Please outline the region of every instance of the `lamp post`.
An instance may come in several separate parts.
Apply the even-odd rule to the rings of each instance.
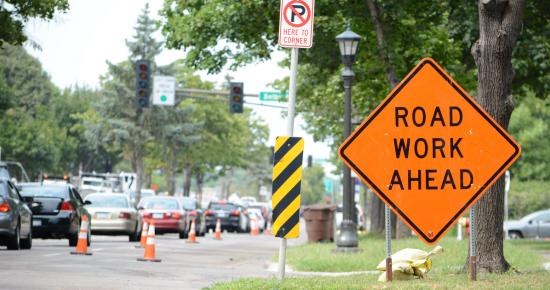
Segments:
[[[345,67],[342,73],[342,78],[345,90],[344,105],[344,138],[347,138],[351,132],[351,115],[352,111],[351,94],[352,84],[355,75],[352,70],[352,66],[354,62],[359,42],[361,37],[348,28],[346,31],[338,35],[336,39],[339,45],[342,61]],[[343,219],[340,228],[340,234],[337,238],[336,243],[337,247],[336,251],[354,252],[359,250],[358,245],[357,231],[353,216],[355,209],[354,193],[352,191],[352,185],[351,172],[348,166],[344,166],[343,173]]]

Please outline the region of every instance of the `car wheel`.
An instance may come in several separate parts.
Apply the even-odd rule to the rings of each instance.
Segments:
[[[516,231],[510,231],[509,234],[509,238],[512,239],[519,239],[523,238],[523,237],[521,233]]]
[[[130,234],[129,235],[129,242],[135,242],[140,240],[140,235],[141,235],[138,229],[138,225],[136,223],[136,229],[135,227],[134,233]]]
[[[15,230],[15,232],[13,236],[9,238],[7,245],[7,249],[10,250],[20,250],[21,246],[20,231],[20,225],[18,225]]]
[[[184,231],[179,232],[179,237],[180,239],[184,239],[188,238],[188,232],[184,230]]]
[[[72,247],[76,247],[78,242],[78,232],[77,232],[73,234],[69,234],[68,238],[69,246]]]
[[[91,224],[89,224],[89,226],[87,234],[87,246],[89,247],[91,244]]]
[[[32,230],[30,230],[28,235],[26,239],[21,239],[21,248],[24,249],[31,249],[32,247]]]

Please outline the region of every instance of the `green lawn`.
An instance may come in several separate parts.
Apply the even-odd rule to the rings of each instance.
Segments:
[[[287,263],[294,269],[300,271],[338,272],[375,270],[377,264],[385,258],[385,241],[382,237],[362,236],[358,245],[364,250],[358,254],[335,254],[330,251],[336,247],[333,243],[317,244],[307,244],[289,248],[287,252]],[[550,251],[550,242],[538,241],[518,241],[505,241],[505,256],[511,265],[520,271],[535,270],[540,268],[544,258],[540,255],[540,251],[545,250]],[[468,250],[468,240],[458,241],[452,238],[443,238],[439,244],[444,248],[444,252],[434,256],[432,272],[455,273],[460,272],[467,258]],[[430,251],[433,247],[427,246],[417,238],[392,241],[392,252],[396,252],[401,249],[408,248],[415,248]]]
[[[505,257],[517,271],[500,275],[494,274],[478,274],[478,282],[470,282],[466,273],[462,271],[467,257],[468,241],[459,241],[449,238],[443,238],[440,244],[445,251],[433,257],[433,267],[427,279],[408,281],[395,281],[391,283],[381,283],[377,281],[378,275],[369,274],[343,277],[310,277],[288,278],[282,283],[274,279],[243,279],[215,284],[211,289],[379,289],[383,288],[396,289],[550,289],[550,273],[542,269],[542,264],[546,260],[539,254],[543,251],[550,251],[550,241],[505,241]],[[335,254],[330,251],[336,246],[332,243],[328,244],[308,244],[289,248],[287,252],[287,262],[294,270],[303,271],[338,272],[353,271],[366,271],[375,270],[376,265],[384,258],[385,240],[379,237],[363,236],[360,240],[360,246],[364,251],[358,254]],[[425,245],[417,239],[392,241],[392,252],[405,248],[418,248],[428,251],[433,248]]]

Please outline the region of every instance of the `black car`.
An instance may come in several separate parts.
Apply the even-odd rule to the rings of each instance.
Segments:
[[[204,236],[206,233],[206,227],[204,213],[200,208],[200,206],[196,199],[191,197],[183,197],[179,199],[179,200],[183,210],[186,216],[186,225],[185,237],[187,237],[191,227],[192,221],[195,220],[196,234],[198,236]]]
[[[242,206],[234,203],[220,201],[218,202],[211,202],[208,207],[204,212],[206,225],[206,230],[208,231],[211,229],[215,230],[217,219],[220,219],[222,230],[228,230],[240,232],[246,232],[249,227],[249,222],[246,209]]]
[[[84,203],[75,187],[70,184],[61,182],[59,183],[22,183],[18,185],[20,192],[23,197],[32,197],[34,205],[32,209],[33,214],[32,229],[34,238],[51,239],[62,239],[67,238],[69,241],[69,246],[76,246],[78,241],[78,237],[82,216],[85,214],[90,222],[92,218],[84,207]],[[90,245],[90,232],[88,232],[88,245]],[[88,231],[92,228],[90,224]],[[92,204],[88,201],[86,204]]]
[[[25,198],[20,195],[16,187],[8,180],[4,179],[0,179],[0,244],[7,246],[8,250],[30,249],[32,246],[32,214],[31,210],[25,202],[32,202],[32,198]]]

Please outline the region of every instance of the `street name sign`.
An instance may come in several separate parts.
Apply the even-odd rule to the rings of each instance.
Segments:
[[[437,242],[465,211],[471,207],[520,155],[520,146],[494,119],[432,59],[426,58],[417,65],[346,140],[339,148],[339,156],[425,243],[430,244]]]
[[[259,97],[260,101],[273,101],[280,102],[285,100],[288,96],[288,94],[287,93],[275,92],[260,92]]]
[[[303,138],[297,137],[277,137],[274,150],[274,162],[272,180],[272,206],[273,210],[272,215],[273,224],[272,227],[274,236],[282,238],[298,238],[300,231],[299,218],[300,220],[300,204],[301,200],[300,196],[302,173],[302,167],[304,144]]]
[[[159,75],[153,77],[153,105],[170,106],[175,106],[175,97],[176,81],[175,77],[169,76],[157,76]]]
[[[280,46],[291,48],[309,48],[312,46],[313,30],[314,8],[314,0],[281,0],[280,5],[279,40],[278,42]]]

